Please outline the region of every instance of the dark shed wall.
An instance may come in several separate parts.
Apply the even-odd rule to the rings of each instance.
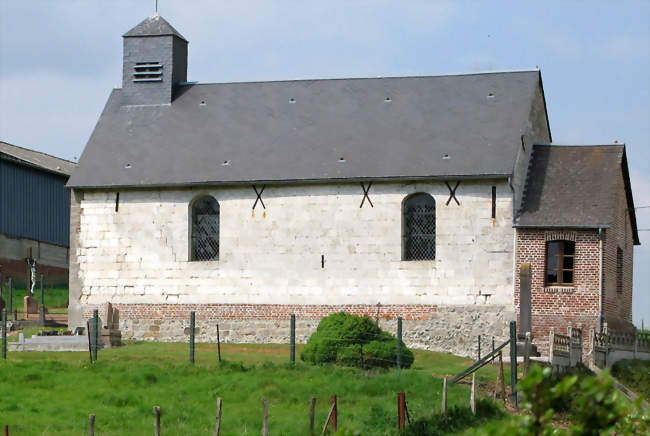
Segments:
[[[26,166],[20,165],[4,160],[0,160],[0,232],[13,237],[22,237],[64,246],[69,246],[69,227],[70,193],[65,187],[67,177],[50,173]]]

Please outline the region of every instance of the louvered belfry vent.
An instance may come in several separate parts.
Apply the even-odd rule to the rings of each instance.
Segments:
[[[435,259],[436,250],[435,243],[436,220],[435,217],[435,201],[430,195],[423,193],[419,193],[413,195],[406,200],[404,204],[403,219],[403,260],[431,260]]]
[[[195,201],[192,208],[192,252],[191,260],[200,261],[219,260],[219,204],[212,196],[205,196]]]
[[[134,65],[133,78],[133,82],[159,82],[163,80],[162,77],[163,72],[162,69],[162,65],[158,62],[139,62]]]

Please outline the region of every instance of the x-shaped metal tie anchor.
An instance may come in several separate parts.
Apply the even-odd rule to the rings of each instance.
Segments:
[[[258,202],[259,201],[264,209],[265,209],[265,205],[261,197],[262,193],[264,192],[265,186],[265,185],[262,186],[260,191],[258,193],[258,191],[255,185],[252,185],[253,188],[257,196],[257,197],[252,208],[253,210],[255,209]]]
[[[361,185],[363,192],[364,195],[362,201],[360,205],[360,208],[362,208],[366,199],[367,199],[371,207],[375,207],[374,206],[370,199],[368,195],[368,193],[372,185],[372,182],[369,182],[367,189],[362,181]]]
[[[453,189],[451,187],[447,181],[445,181],[445,183],[449,190],[450,194],[450,195],[446,203],[446,206],[448,206],[452,199],[460,206],[460,203],[455,194],[458,187],[461,181],[457,181],[456,184]]]

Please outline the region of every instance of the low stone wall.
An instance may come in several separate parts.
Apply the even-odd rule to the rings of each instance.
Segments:
[[[484,338],[494,336],[497,344],[507,340],[509,335],[508,324],[515,316],[513,307],[484,305],[448,306],[420,305],[387,305],[383,306],[361,305],[250,305],[223,304],[169,305],[163,304],[139,305],[114,304],[113,309],[119,311],[119,325],[123,339],[175,342],[187,341],[189,334],[189,312],[196,311],[196,342],[216,342],[216,327],[218,322],[221,342],[232,343],[289,343],[290,315],[296,314],[296,339],[298,343],[305,343],[317,327],[321,317],[341,311],[367,316],[378,320],[380,327],[396,335],[397,317],[403,317],[403,339],[409,347],[434,351],[449,352],[460,356],[475,357],[477,353],[477,338],[480,333]],[[84,306],[84,318],[91,318],[94,306]]]

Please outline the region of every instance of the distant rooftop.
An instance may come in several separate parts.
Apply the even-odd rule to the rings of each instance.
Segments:
[[[28,166],[32,166],[63,175],[70,176],[77,165],[76,163],[40,152],[20,147],[0,141],[0,158],[27,164]]]

